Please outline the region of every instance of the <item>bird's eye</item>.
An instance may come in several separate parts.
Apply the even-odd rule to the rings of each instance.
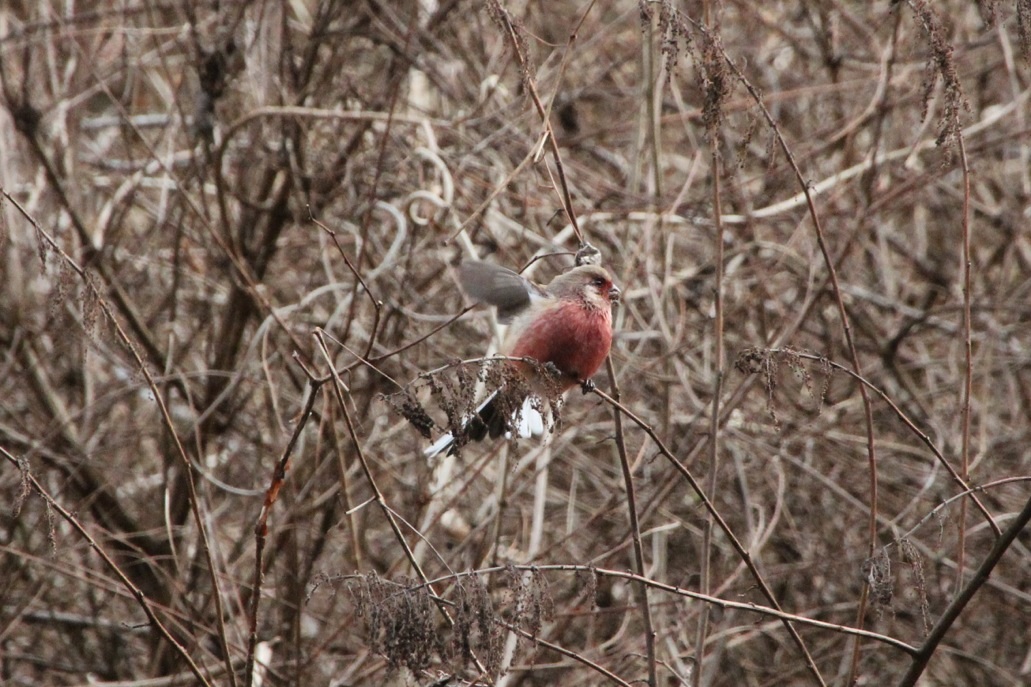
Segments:
[[[592,284],[597,287],[602,287],[606,285],[606,280],[602,277],[596,277],[592,280]]]

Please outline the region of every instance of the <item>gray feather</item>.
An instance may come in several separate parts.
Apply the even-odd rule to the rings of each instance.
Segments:
[[[462,288],[472,299],[495,306],[498,310],[498,320],[503,324],[507,324],[531,303],[531,298],[546,295],[541,288],[513,271],[490,263],[475,261],[461,264],[459,274]]]

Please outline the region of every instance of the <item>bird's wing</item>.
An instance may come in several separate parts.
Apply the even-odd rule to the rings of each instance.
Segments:
[[[508,324],[535,299],[548,297],[542,288],[511,270],[486,262],[475,261],[463,263],[460,268],[459,275],[463,289],[471,298],[497,307],[499,323]]]

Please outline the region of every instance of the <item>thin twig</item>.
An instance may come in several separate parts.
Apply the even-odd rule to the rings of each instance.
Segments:
[[[946,609],[915,656],[910,668],[899,682],[897,687],[911,687],[916,684],[941,641],[977,592],[987,581],[992,571],[1021,532],[1031,521],[1031,498],[1025,504],[1022,510],[997,539],[985,559],[975,572],[971,580],[956,596]]]
[[[709,494],[717,493],[720,461],[720,407],[725,370],[723,294],[724,264],[724,229],[722,221],[722,200],[720,179],[723,172],[720,155],[722,107],[725,96],[723,72],[709,57],[719,42],[718,23],[713,28],[704,34],[703,39],[706,43],[704,63],[710,85],[706,97],[706,111],[711,113],[706,119],[709,147],[712,187],[713,215],[715,224],[713,258],[715,268],[713,333],[714,340],[712,393],[709,430],[707,490]],[[712,578],[713,517],[708,514],[704,523],[700,567],[700,590],[707,595],[711,592]],[[692,675],[694,687],[701,687],[704,651],[709,629],[709,607],[705,606],[700,610],[695,642],[695,669]]]
[[[835,267],[815,203],[806,181],[775,119],[766,106],[761,95],[727,54],[723,52],[725,61],[752,97],[774,135],[779,146],[790,165],[806,199],[809,214],[812,220],[816,238],[830,282],[851,364],[855,373],[862,376],[862,366],[854,340],[851,326]],[[872,405],[865,387],[860,385],[860,394],[864,411],[869,479],[869,498],[870,512],[867,535],[869,556],[873,557],[877,543],[878,482],[877,461]],[[868,594],[868,584],[864,583],[857,614],[857,625],[861,626],[865,617]]]
[[[648,573],[645,564],[639,517],[631,467],[626,448],[624,430],[620,413],[614,405],[613,414],[615,429],[615,441],[627,498],[627,507],[634,553],[634,559],[638,574],[644,579]],[[644,628],[648,668],[648,678],[650,687],[657,687],[657,676],[655,646],[655,633],[653,627],[648,595],[648,586],[641,584],[639,590],[641,597],[641,611]],[[611,356],[606,358],[607,371],[612,391],[612,397],[618,401],[620,393]]]
[[[970,200],[970,173],[964,140],[961,131],[957,139],[963,186],[963,197],[961,227],[962,235],[963,303],[963,321],[964,355],[963,386],[961,397],[961,438],[960,475],[965,482],[969,479],[971,407],[973,371],[971,305],[972,276],[971,271]],[[957,550],[957,569],[956,590],[958,595],[963,586],[966,554],[966,526],[968,502],[965,498],[960,504]]]
[[[827,365],[848,375],[873,392],[884,401],[900,421],[924,443],[965,494],[969,494],[995,535],[1000,536],[1002,531],[998,523],[976,495],[976,489],[970,486],[948,461],[926,432],[920,429],[882,389],[852,370],[823,356],[784,347],[784,348],[767,349],[769,353],[783,353]]]
[[[158,617],[144,593],[135,585],[106,551],[100,542],[93,538],[78,519],[55,500],[29,471],[26,465],[0,445],[0,453],[14,466],[21,471],[22,479],[27,480],[34,490],[47,502],[48,506],[58,512],[83,538],[121,582],[140,606],[151,624],[185,662],[196,679],[203,685],[211,686],[203,672],[183,645],[176,640]]]
[[[591,574],[639,582],[655,590],[704,602],[725,609],[731,609],[751,612],[788,622],[835,631],[885,644],[912,656],[916,656],[920,649],[894,637],[870,631],[811,618],[796,614],[787,613],[780,609],[761,606],[755,603],[730,600],[704,594],[647,578],[628,571],[573,564],[521,565],[515,564],[510,566],[516,570],[563,571]],[[497,567],[485,569],[472,570],[431,580],[432,584],[447,582],[453,579],[474,575],[480,575],[504,571],[508,567]]]
[[[148,365],[104,298],[85,269],[72,259],[27,211],[4,191],[0,189],[4,195],[33,226],[36,232],[80,279],[85,289],[112,326],[118,339],[132,357],[152,394],[153,401],[157,404],[162,422],[170,437],[184,473],[184,481],[187,487],[187,498],[201,545],[201,552],[205,559],[212,588],[212,599],[214,607],[217,635],[231,686],[236,684],[235,672],[232,667],[232,658],[225,628],[225,620],[219,571],[211,551],[206,520],[202,514],[193,476],[193,467],[176,430],[163,395]]]
[[[492,13],[501,23],[511,43],[514,54],[525,77],[523,81],[529,95],[536,109],[544,127],[548,145],[556,168],[555,171],[558,178],[558,189],[564,210],[581,245],[585,242],[574,211],[557,140],[550,122],[550,113],[541,100],[535,81],[532,77],[528,57],[521,51],[519,34],[508,11],[496,0],[491,0],[490,5]]]
[[[761,593],[776,610],[782,611],[772,591],[753,560],[751,555],[741,543],[719,511],[691,472],[669,449],[651,426],[621,403],[599,389],[595,388],[593,392],[624,414],[647,434],[661,454],[686,481],[726,537],[738,556],[748,569]],[[807,647],[795,628],[787,618],[782,618],[789,634],[805,660],[808,669],[822,686],[825,683]]]
[[[258,613],[264,576],[263,555],[268,533],[268,519],[290,467],[291,458],[300,438],[313,414],[315,401],[318,397],[322,382],[314,378],[297,357],[309,380],[306,390],[307,396],[304,407],[289,439],[272,472],[269,486],[265,493],[264,500],[253,530],[255,538],[255,565],[252,579],[250,602],[248,612],[249,629],[245,673],[245,685],[249,687],[252,683],[258,630]]]
[[[453,626],[454,622],[444,603],[440,601],[440,596],[429,583],[427,577],[398,525],[395,517],[376,481],[361,444],[343,393],[347,388],[337,372],[332,366],[332,358],[326,345],[322,331],[317,329],[314,333],[314,337],[323,356],[330,369],[334,383],[332,387],[334,396],[341,411],[358,460],[367,481],[374,494],[376,502],[384,514],[388,524],[416,575],[428,586],[438,609],[449,626]],[[479,659],[474,656],[475,665],[480,672],[493,682],[493,677],[489,675]]]

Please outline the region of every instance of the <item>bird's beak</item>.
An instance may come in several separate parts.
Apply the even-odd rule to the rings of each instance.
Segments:
[[[613,303],[619,303],[621,295],[621,291],[617,286],[612,286],[608,293],[609,300]]]

